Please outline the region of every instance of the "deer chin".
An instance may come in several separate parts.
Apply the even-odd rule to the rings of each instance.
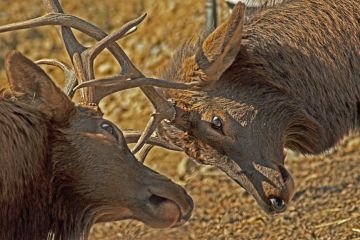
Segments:
[[[131,219],[134,213],[130,209],[122,207],[109,207],[105,210],[99,211],[95,219],[95,223],[109,222],[114,221],[118,221],[127,219]]]
[[[252,195],[255,199],[258,204],[267,215],[271,216],[275,216],[280,214],[286,211],[292,196],[292,191],[288,196],[284,198],[276,197],[272,197],[260,196],[260,194],[255,190],[257,192],[251,193]],[[287,187],[292,188],[294,187],[293,180],[288,180],[290,181],[286,183]],[[291,183],[289,182],[292,181]]]
[[[237,183],[249,193],[252,195],[260,207],[269,215],[276,215],[285,211],[293,195],[295,187],[294,181],[290,174],[286,171],[283,167],[279,168],[279,171],[271,170],[272,174],[271,177],[264,175],[264,172],[260,172],[254,169],[248,171],[242,170],[238,164],[227,156],[220,168],[223,171]],[[281,180],[272,177],[281,175]],[[269,180],[272,178],[273,182]]]
[[[186,222],[187,218],[182,216],[181,210],[176,203],[170,200],[154,196],[149,202],[149,203],[142,206],[138,206],[136,209],[132,210],[127,208],[121,207],[110,207],[97,212],[94,223],[98,223],[117,221],[129,219],[134,219],[139,221],[153,228],[168,228],[180,226]]]

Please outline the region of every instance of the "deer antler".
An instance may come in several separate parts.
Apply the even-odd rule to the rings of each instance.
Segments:
[[[146,140],[146,144],[144,144],[144,145],[136,155],[137,155],[137,159],[142,162],[144,162],[146,158],[147,155],[154,146],[159,146],[170,150],[177,151],[182,151],[182,149],[162,139],[157,136],[151,136]],[[137,131],[130,131],[128,130],[123,133],[127,143],[137,143],[141,136],[141,133]]]
[[[55,66],[59,68],[64,72],[65,82],[64,90],[65,94],[71,98],[73,98],[75,92],[76,82],[77,84],[76,74],[72,68],[67,65],[66,64],[54,59],[43,59],[35,61],[36,64],[40,64]]]
[[[135,153],[140,150],[146,141],[152,134],[155,130],[157,126],[162,120],[166,119],[170,120],[174,120],[176,115],[176,111],[172,103],[167,101],[164,97],[159,94],[153,87],[147,86],[142,86],[141,89],[150,101],[155,108],[155,112],[152,116],[139,140],[133,150],[134,154]],[[109,50],[114,56],[122,67],[122,73],[135,78],[144,78],[144,76],[132,63],[123,51],[117,44],[110,41],[112,39],[117,39],[113,36],[117,36],[121,37],[122,35],[117,33],[117,32],[112,35],[107,36],[107,34],[93,25],[94,28],[89,31],[89,35],[97,40],[105,39],[101,41],[96,45],[88,52],[96,53],[96,48],[103,48],[108,44],[107,46]],[[125,29],[128,25],[129,27],[127,31],[117,31],[124,34],[138,24],[143,20],[145,16],[144,15],[139,18],[133,21],[134,24],[131,23],[124,25]],[[55,0],[51,4],[47,4],[48,8],[53,11],[62,13],[61,5]],[[45,2],[49,3],[49,0],[45,0]],[[67,28],[63,27],[63,31]],[[87,80],[93,79],[92,77]],[[92,56],[89,54],[89,58]],[[91,66],[90,64],[85,66]],[[176,86],[172,87],[176,89]]]
[[[204,38],[214,31],[217,26],[217,7],[216,0],[206,0],[205,5],[205,11],[206,15],[205,22],[205,27],[203,36]]]
[[[66,80],[66,86],[70,87],[75,85],[77,80],[79,84],[78,88],[88,87],[81,92],[81,98],[85,103],[97,105],[104,96],[117,91],[135,87],[140,87],[155,108],[155,112],[152,115],[145,129],[133,150],[134,153],[140,150],[147,140],[152,134],[160,122],[165,119],[172,121],[176,118],[176,110],[172,103],[168,101],[161,95],[156,90],[153,86],[180,89],[191,89],[196,88],[196,84],[168,82],[160,79],[146,78],[141,71],[137,69],[124,52],[115,41],[136,30],[136,26],[143,21],[146,16],[146,13],[136,19],[127,23],[117,31],[109,35],[94,25],[86,21],[71,15],[64,14],[61,6],[57,0],[43,0],[49,14],[43,16],[35,19],[0,27],[0,32],[10,31],[28,28],[50,25],[57,25],[61,26],[59,31],[63,41],[74,67],[73,71],[76,75],[76,79],[68,70],[69,76]],[[122,68],[122,74],[115,77],[95,81],[93,63],[96,57],[104,48],[108,48]],[[71,28],[76,29],[99,41],[94,46],[87,48],[80,44],[72,32]],[[57,61],[50,64],[61,66]]]

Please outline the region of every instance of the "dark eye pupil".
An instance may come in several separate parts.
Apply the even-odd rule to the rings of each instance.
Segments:
[[[114,134],[114,130],[112,126],[110,124],[106,123],[102,123],[101,126],[103,129],[111,134]]]
[[[222,123],[220,118],[216,116],[215,116],[212,118],[211,125],[214,129],[220,129],[222,127]]]

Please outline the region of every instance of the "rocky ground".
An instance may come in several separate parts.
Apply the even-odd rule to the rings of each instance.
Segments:
[[[180,228],[164,230],[151,229],[136,221],[126,221],[96,225],[92,230],[91,239],[266,239],[360,239],[360,136],[355,135],[345,140],[329,153],[316,157],[305,157],[290,153],[286,164],[295,177],[297,190],[292,203],[287,212],[279,216],[269,217],[262,212],[252,198],[242,189],[221,172],[212,168],[195,166],[192,171],[185,171],[181,159],[185,158],[182,154],[156,149],[151,154],[146,164],[184,185],[194,200],[195,208],[191,220]],[[119,42],[135,64],[147,74],[154,75],[170,59],[174,52],[184,41],[196,38],[201,32],[204,20],[203,1],[187,0],[104,0],[100,1],[90,0],[81,0],[77,1],[63,0],[65,11],[87,19],[109,32],[121,26],[125,22],[147,11],[148,16],[137,32]],[[68,61],[56,32],[53,28],[46,27],[28,31],[0,34],[0,83],[3,87],[6,83],[3,68],[3,60],[5,52],[11,49],[17,49],[33,59],[48,58],[57,58],[63,61]],[[142,129],[148,119],[152,109],[138,89],[115,94],[105,99],[101,105],[107,117],[118,124],[122,128]],[[0,0],[0,25],[39,16],[43,13],[40,0]],[[114,74],[120,70],[109,54],[104,52],[96,62],[97,76]],[[53,68],[45,68],[61,85],[63,83],[61,72]],[[221,5],[220,19],[226,18],[227,12],[225,6]],[[87,44],[94,43],[90,38],[79,35],[80,39]]]

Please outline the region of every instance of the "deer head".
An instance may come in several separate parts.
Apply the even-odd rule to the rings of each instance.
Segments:
[[[192,200],[186,193],[184,189],[138,162],[127,146],[127,143],[123,134],[113,123],[104,119],[98,107],[84,103],[76,105],[63,93],[37,65],[14,50],[6,56],[6,71],[12,92],[16,95],[17,100],[28,104],[38,111],[42,113],[45,119],[50,122],[48,149],[49,159],[53,174],[53,200],[56,204],[60,200],[59,207],[64,208],[63,204],[68,201],[75,206],[89,207],[90,221],[98,222],[107,221],[113,221],[130,218],[137,219],[153,227],[168,227],[180,225],[189,218],[192,208]],[[63,212],[64,209],[54,208]]]
[[[150,137],[151,133],[139,134],[124,134],[110,121],[103,119],[102,113],[98,105],[99,101],[105,96],[116,91],[136,87],[142,87],[151,100],[155,101],[159,99],[164,100],[160,108],[165,110],[166,117],[173,118],[173,105],[162,98],[152,86],[165,87],[190,88],[188,84],[176,84],[158,79],[145,78],[135,67],[115,41],[125,35],[133,31],[140,22],[144,19],[145,15],[126,24],[118,31],[109,36],[91,24],[77,18],[64,14],[58,0],[44,0],[45,5],[50,13],[44,17],[19,23],[2,26],[0,32],[45,25],[61,25],[59,30],[74,67],[68,66],[55,60],[44,60],[37,62],[59,66],[64,70],[66,78],[65,91],[69,96],[63,93],[36,64],[17,52],[11,52],[6,59],[6,70],[12,91],[19,94],[19,98],[38,109],[52,123],[51,150],[51,160],[55,176],[53,181],[54,187],[57,191],[53,197],[66,196],[80,201],[79,205],[85,205],[90,209],[82,209],[92,213],[92,222],[111,221],[131,218],[139,220],[153,227],[171,227],[181,225],[190,217],[193,206],[192,200],[181,187],[175,184],[165,177],[156,173],[138,162],[126,144],[132,141],[140,140],[139,148],[146,142],[161,145],[166,143],[159,141],[155,138]],[[96,86],[99,79],[95,80],[93,66],[94,58],[107,46],[122,66],[122,75],[100,80],[103,84]],[[75,28],[101,41],[90,48],[86,48],[77,41],[70,28]],[[81,91],[81,101],[76,106],[71,100],[77,83],[87,84],[88,82],[96,84]]]
[[[269,85],[272,81],[264,82],[272,76],[265,76],[257,59],[250,59],[247,53],[248,49],[242,49],[247,39],[243,39],[245,6],[239,2],[235,7],[230,17],[203,40],[193,45],[186,45],[181,51],[180,57],[175,57],[174,61],[162,72],[162,77],[176,82],[197,82],[201,89],[196,91],[164,90],[165,96],[173,100],[177,108],[176,119],[170,124],[163,124],[163,128],[159,128],[160,135],[165,136],[176,145],[181,147],[190,157],[202,163],[215,166],[222,170],[254,196],[261,207],[268,213],[278,213],[284,211],[292,196],[294,189],[294,181],[284,166],[285,155],[283,149],[286,141],[297,134],[291,135],[301,128],[309,134],[316,135],[318,124],[287,97],[287,93],[284,94],[283,89]]]

